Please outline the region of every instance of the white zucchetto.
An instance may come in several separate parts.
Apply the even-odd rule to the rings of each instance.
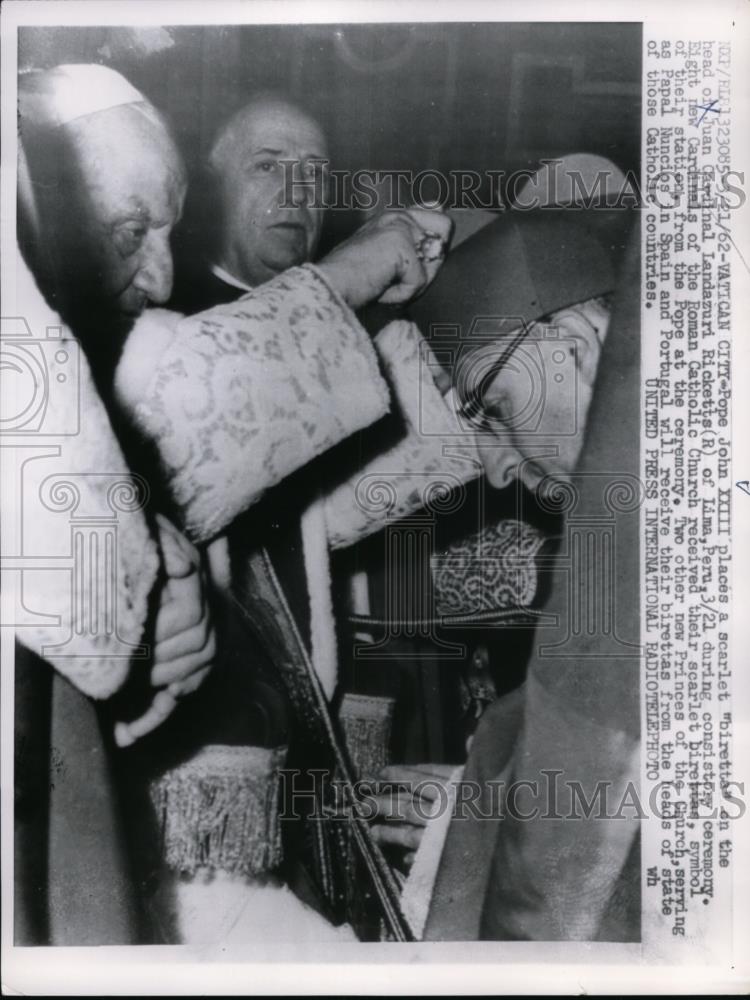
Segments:
[[[19,75],[18,94],[18,104],[21,121],[43,128],[54,128],[83,117],[123,105],[148,103],[147,99],[119,73],[105,66],[94,64],[65,64],[50,69],[28,71]]]

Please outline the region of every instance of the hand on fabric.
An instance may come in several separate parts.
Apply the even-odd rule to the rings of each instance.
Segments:
[[[413,863],[427,823],[447,801],[447,795],[442,793],[455,769],[455,765],[429,764],[395,765],[384,768],[380,773],[376,793],[371,800],[378,812],[371,819],[373,837],[383,848],[396,850],[398,865],[408,872]]]
[[[408,210],[388,211],[368,221],[347,240],[338,246],[317,265],[318,269],[353,310],[376,300],[387,304],[402,304],[422,293],[438,273],[452,230],[452,221],[439,210],[413,208]]]
[[[209,672],[216,650],[216,639],[206,594],[205,579],[198,550],[163,515],[156,515],[166,577],[162,588],[155,622],[153,660],[150,680],[152,686],[159,689],[145,713],[136,720],[116,723],[114,736],[116,744],[124,748],[155,729],[173,713],[180,697],[195,692]]]

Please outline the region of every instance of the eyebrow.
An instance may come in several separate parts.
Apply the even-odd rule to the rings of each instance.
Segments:
[[[286,155],[284,149],[275,149],[268,147],[264,147],[252,152],[250,156],[257,156],[265,153],[276,156]],[[300,158],[300,160],[307,160],[311,159],[318,160],[324,160],[328,162],[329,158],[326,154],[316,153],[304,153]]]

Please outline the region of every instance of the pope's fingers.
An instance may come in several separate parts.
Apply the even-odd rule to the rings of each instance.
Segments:
[[[146,712],[136,720],[129,722],[116,722],[114,729],[114,741],[120,748],[129,746],[158,727],[172,714],[177,704],[175,697],[168,691],[163,690],[157,693]]]
[[[194,693],[201,685],[211,671],[211,663],[209,665],[195,672],[183,680],[172,682],[167,689],[176,699]]]
[[[168,662],[159,663],[152,668],[151,675],[152,686],[161,687],[186,678],[195,671],[202,668],[211,662],[216,654],[216,645],[215,632],[212,627],[206,637],[203,645],[186,654]]]
[[[385,226],[406,226],[415,240],[426,234],[435,236],[445,243],[449,242],[453,229],[453,222],[445,213],[438,209],[429,209],[418,207],[404,209],[387,210],[364,227],[362,231],[368,228],[381,228]]]
[[[435,230],[425,230],[413,216],[407,210],[391,210],[385,212],[370,224],[369,232],[377,233],[385,230],[389,230],[399,234],[399,238],[411,249],[417,254],[426,236],[430,235],[435,236]]]
[[[442,213],[434,210],[412,209],[384,213],[378,220],[380,228],[390,228],[399,233],[397,275],[397,281],[384,291],[379,301],[386,304],[401,304],[419,295],[435,277],[443,261],[446,243],[450,235],[452,224]]]
[[[160,542],[163,559],[164,570],[168,578],[177,578],[182,577],[194,571],[195,565],[188,554],[171,535],[163,532],[160,535]]]
[[[453,221],[444,213],[437,209],[429,209],[415,207],[405,210],[411,219],[426,233],[433,234],[441,239],[445,245],[449,244],[453,229]]]
[[[437,210],[415,209],[408,209],[409,215],[420,227],[422,234],[417,244],[419,257],[423,263],[426,277],[425,288],[434,280],[444,261],[452,233],[453,225],[452,220]]]
[[[369,230],[377,230],[386,227],[401,227],[407,229],[413,237],[416,237],[419,233],[423,231],[417,218],[412,215],[409,210],[403,209],[391,209],[385,211],[363,227],[362,231]]]
[[[428,283],[433,279],[443,261],[452,232],[453,225],[451,220],[438,210],[410,209],[385,213],[382,217],[381,227],[397,228],[413,249],[417,257],[425,266],[428,273]]]
[[[167,586],[162,590],[161,601],[156,617],[154,628],[154,638],[157,645],[198,624],[206,614],[206,598],[201,575],[197,570],[188,576],[168,581]]]
[[[200,554],[194,545],[163,515],[157,513],[156,518],[159,534],[159,538],[164,559],[164,567],[168,577],[182,577],[192,572],[200,562]]]
[[[378,301],[384,304],[402,304],[412,299],[424,289],[428,282],[428,276],[424,265],[417,255],[416,245],[410,244],[401,248],[398,264],[398,274],[397,279],[380,297]]]
[[[198,608],[188,609],[190,613],[189,622],[186,614],[183,626],[165,639],[157,641],[153,651],[153,660],[154,664],[169,662],[203,648],[212,625],[211,617],[205,609]]]
[[[161,607],[157,613],[156,623],[154,635],[155,647],[173,639],[194,628],[210,615],[205,597],[202,597],[189,605],[169,599]],[[172,658],[173,654],[167,658]],[[164,654],[161,652],[162,659]]]

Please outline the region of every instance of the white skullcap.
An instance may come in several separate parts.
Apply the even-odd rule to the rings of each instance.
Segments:
[[[39,127],[54,128],[88,115],[123,105],[147,102],[146,98],[119,73],[105,66],[94,64],[67,64],[45,70],[24,72],[19,77],[18,103],[22,124],[26,122]]]

